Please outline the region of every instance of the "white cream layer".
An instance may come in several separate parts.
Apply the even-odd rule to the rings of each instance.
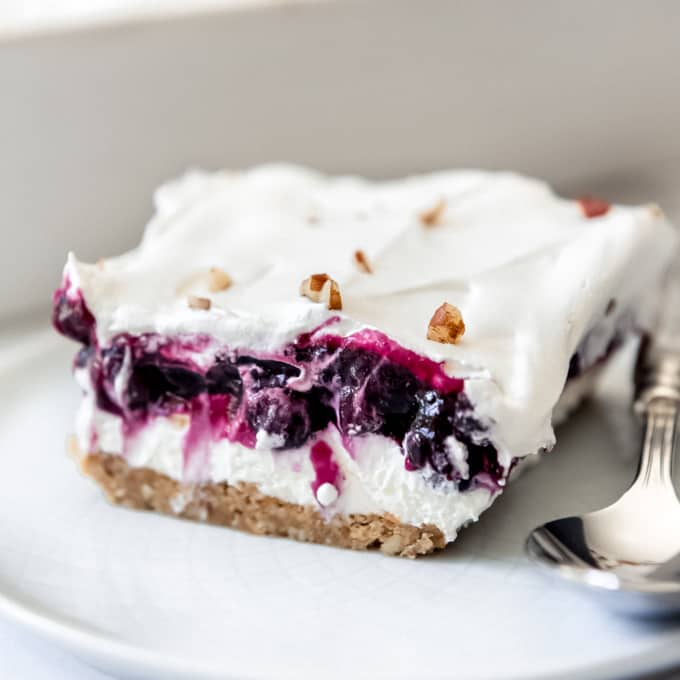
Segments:
[[[449,542],[455,539],[459,528],[478,517],[492,502],[494,496],[487,490],[482,488],[460,493],[451,482],[434,488],[420,473],[406,470],[401,452],[397,444],[384,437],[372,435],[358,439],[353,457],[346,451],[335,428],[331,427],[323,436],[333,451],[333,458],[340,468],[343,480],[337,500],[324,508],[312,491],[315,472],[310,461],[310,445],[289,451],[253,450],[225,439],[210,445],[209,473],[206,481],[235,483],[246,482],[255,484],[262,493],[291,503],[313,506],[324,514],[391,513],[404,522],[417,526],[430,523],[440,528]],[[168,418],[155,418],[136,435],[124,442],[121,418],[96,409],[92,397],[85,397],[81,406],[78,421],[79,447],[84,451],[91,450],[93,429],[98,450],[124,456],[133,467],[146,467],[183,482],[183,441],[187,428]],[[186,490],[173,501],[179,508],[191,494],[191,485],[187,485]]]
[[[342,323],[330,326],[328,332],[347,334],[365,327],[378,328],[406,347],[445,363],[449,374],[468,377],[466,389],[478,412],[489,424],[503,463],[554,444],[551,414],[564,385],[569,359],[586,331],[602,317],[611,298],[643,319],[659,276],[670,258],[676,235],[655,206],[613,207],[604,217],[585,219],[577,202],[556,197],[544,183],[511,174],[459,171],[378,183],[348,177],[332,179],[293,166],[266,166],[242,173],[190,173],[156,192],[156,212],[138,249],[98,265],[83,264],[71,255],[65,268],[73,290],[80,289],[95,318],[102,345],[119,332],[208,333],[227,346],[272,351],[335,314],[297,294],[301,280],[315,272],[327,272],[339,282],[343,298]],[[468,330],[459,345],[440,344],[425,339],[431,313],[445,300],[460,307]],[[223,268],[236,282],[229,290],[211,294],[195,276],[213,266]],[[418,215],[442,199],[446,202],[440,225],[423,227]],[[186,291],[213,298],[211,311],[188,309]],[[363,249],[375,273],[360,272],[352,259],[356,249]]]

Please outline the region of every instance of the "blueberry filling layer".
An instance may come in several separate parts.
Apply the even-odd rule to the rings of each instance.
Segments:
[[[265,436],[267,448],[278,450],[295,449],[311,442],[330,426],[338,429],[350,452],[356,439],[370,434],[385,436],[399,445],[408,470],[426,470],[435,484],[445,479],[455,482],[460,490],[482,485],[495,491],[502,486],[508,471],[499,464],[497,452],[464,392],[464,381],[445,375],[441,365],[402,347],[378,331],[366,330],[347,336],[304,334],[273,357],[225,349],[214,350],[209,337],[197,335],[168,338],[154,334],[118,335],[109,346],[100,348],[95,340],[94,319],[81,297],[56,291],[53,324],[63,334],[83,344],[75,363],[78,369],[88,371],[99,409],[122,417],[125,432],[130,435],[154,417],[183,413],[192,415],[188,441],[227,438],[253,448]],[[577,352],[570,365],[570,378],[585,370],[585,363]],[[198,365],[192,357],[212,353],[209,365]],[[606,351],[611,351],[619,342],[615,336]],[[206,431],[198,432],[193,423],[202,423]]]
[[[473,417],[472,409],[462,389],[463,382],[446,376],[437,365],[400,347],[381,334],[373,331],[346,338],[325,336],[313,341],[303,340],[284,348],[277,359],[224,350],[217,352],[209,368],[200,368],[186,356],[206,339],[195,337],[167,339],[156,335],[118,336],[108,348],[84,347],[75,364],[89,371],[90,382],[94,385],[98,408],[122,417],[130,433],[154,416],[196,412],[197,404],[209,413],[212,437],[226,437],[252,447],[258,436],[266,435],[268,447],[277,450],[298,448],[313,440],[330,426],[337,428],[351,449],[351,440],[373,433],[387,437],[400,444],[408,470],[430,468],[434,474],[456,481],[465,489],[475,476],[485,474],[477,481],[495,485],[503,476],[493,446],[486,440],[484,427]],[[469,473],[463,478],[448,453],[446,439],[452,435],[467,448]],[[433,381],[445,389],[434,389]]]

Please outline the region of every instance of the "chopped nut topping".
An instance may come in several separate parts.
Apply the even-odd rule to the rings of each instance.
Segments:
[[[317,293],[321,291],[326,283],[330,278],[327,274],[323,273],[319,274],[313,274],[309,279],[309,288],[311,292]]]
[[[455,306],[445,302],[436,310],[429,323],[427,334],[428,339],[437,342],[451,344],[456,344],[465,332],[465,325],[460,310]]]
[[[366,273],[373,273],[373,270],[365,254],[362,250],[357,250],[354,254],[354,259],[359,269]]]
[[[584,196],[578,199],[578,203],[583,215],[587,218],[596,218],[605,215],[611,207],[611,204],[601,199],[590,196]]]
[[[207,298],[190,295],[187,299],[188,305],[190,308],[200,310],[211,310],[211,300]]]
[[[315,302],[320,302],[320,293],[325,283],[329,280],[329,276],[323,272],[319,274],[314,274],[302,282],[300,288],[300,294],[307,297]]]
[[[208,274],[208,287],[211,292],[219,292],[228,289],[233,283],[233,281],[229,275],[221,269],[216,267],[210,267]]]
[[[313,275],[303,281],[300,287],[300,294],[308,298],[314,302],[327,304],[328,309],[337,310],[342,309],[342,301],[338,284],[326,274],[322,273]]]
[[[438,202],[431,208],[423,212],[419,216],[422,224],[427,227],[435,226],[440,223],[442,217],[446,207],[446,202],[444,198],[440,198]]]
[[[327,304],[329,310],[342,310],[342,299],[338,284],[330,278],[324,285],[321,292],[321,302]]]

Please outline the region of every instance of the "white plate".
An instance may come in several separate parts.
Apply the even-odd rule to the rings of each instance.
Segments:
[[[465,531],[459,541],[437,556],[411,561],[253,536],[108,506],[93,483],[81,478],[63,450],[79,397],[68,372],[74,346],[44,334],[22,337],[0,360],[0,450],[4,459],[0,479],[0,608],[5,616],[62,645],[92,665],[119,676],[143,678],[371,678],[530,678],[550,676],[606,678],[680,664],[680,629],[617,618],[591,600],[533,569],[522,555],[522,543],[530,527],[551,517],[608,503],[625,487],[634,472],[634,438],[626,436],[623,448],[613,442],[629,422],[621,403],[600,403],[582,411],[560,433],[560,445],[541,464],[516,481],[481,522]]]

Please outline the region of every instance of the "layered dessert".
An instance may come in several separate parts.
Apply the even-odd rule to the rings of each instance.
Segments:
[[[54,302],[54,327],[79,344],[74,373],[84,393],[77,421],[77,454],[81,467],[115,503],[267,534],[412,557],[443,547],[497,499],[517,462],[554,447],[553,424],[588,393],[600,368],[629,335],[648,330],[658,281],[671,256],[675,234],[657,206],[624,207],[593,199],[568,200],[557,197],[544,183],[511,174],[458,171],[377,183],[351,177],[330,178],[292,166],[265,166],[244,173],[190,173],[155,192],[155,212],[138,247],[125,255],[85,265],[70,254]]]

